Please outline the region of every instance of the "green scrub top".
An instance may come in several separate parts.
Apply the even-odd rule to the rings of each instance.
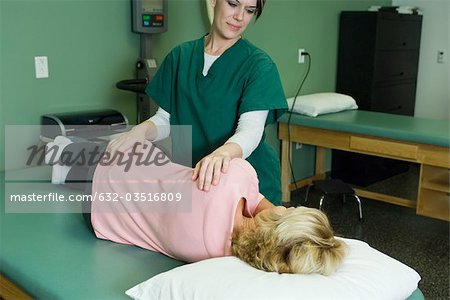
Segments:
[[[204,63],[204,38],[184,43],[173,49],[166,57],[148,86],[146,92],[161,108],[170,113],[170,125],[192,125],[192,149],[184,149],[185,145],[190,144],[182,142],[185,136],[176,130],[171,130],[173,146],[173,160],[179,163],[193,166],[204,157],[225,143],[235,132],[240,115],[246,112],[260,110],[269,110],[266,125],[273,123],[284,113],[287,108],[286,98],[284,93],[276,66],[267,54],[244,39],[239,40],[222,54],[211,66],[206,77],[202,74]],[[260,193],[275,204],[281,204],[280,164],[278,155],[275,150],[266,143],[264,135],[259,145],[247,159],[256,170],[259,181]],[[193,153],[187,160],[182,156],[186,153]]]

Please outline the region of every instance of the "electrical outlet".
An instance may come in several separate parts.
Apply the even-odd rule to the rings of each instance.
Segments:
[[[305,49],[299,49],[298,52],[298,63],[302,64],[303,63],[305,62],[305,57],[304,53],[306,52]]]
[[[48,78],[49,76],[48,64],[48,60],[47,56],[37,56],[39,57],[35,57],[35,68],[36,78]]]

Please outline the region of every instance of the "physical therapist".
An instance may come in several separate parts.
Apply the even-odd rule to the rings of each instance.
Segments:
[[[131,131],[111,142],[108,151],[112,152],[130,147],[137,142],[143,144],[144,140],[156,141],[172,135],[174,161],[183,163],[183,154],[192,152],[193,180],[198,180],[198,188],[207,192],[212,186],[218,184],[222,172],[226,172],[232,158],[244,158],[254,167],[258,175],[260,192],[276,205],[281,203],[280,163],[277,153],[265,142],[264,129],[266,125],[274,123],[287,107],[286,99],[275,63],[267,54],[242,37],[250,21],[254,18],[258,19],[263,11],[265,0],[209,0],[214,8],[214,17],[209,33],[197,40],[186,42],[174,48],[166,57],[146,90],[147,94],[155,100],[159,107],[157,113],[148,120],[134,127]],[[192,125],[192,149],[186,149],[182,134],[172,129],[172,133],[169,125]]]

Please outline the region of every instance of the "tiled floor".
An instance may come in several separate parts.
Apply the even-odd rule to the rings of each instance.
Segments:
[[[419,287],[424,294],[426,299],[450,299],[449,284],[449,271],[450,267],[449,260],[449,222],[429,218],[416,215],[415,210],[368,199],[362,199],[363,204],[364,222],[360,223],[358,219],[358,209],[355,201],[348,199],[343,207],[340,199],[331,199],[323,204],[335,231],[336,235],[363,240],[373,247],[386,254],[391,256],[415,269],[422,277]],[[302,204],[305,194],[305,187],[293,193],[291,204],[295,206]],[[319,192],[312,189],[307,206],[318,208],[318,203],[320,196]],[[400,175],[397,179],[397,186],[409,187],[408,191],[418,189],[411,189],[411,185],[405,184],[410,176]],[[389,181],[387,185],[393,185]]]

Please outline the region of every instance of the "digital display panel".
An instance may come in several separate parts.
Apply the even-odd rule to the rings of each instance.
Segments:
[[[142,12],[144,13],[148,13],[152,14],[157,13],[162,14],[163,12],[163,1],[161,0],[142,0]]]

